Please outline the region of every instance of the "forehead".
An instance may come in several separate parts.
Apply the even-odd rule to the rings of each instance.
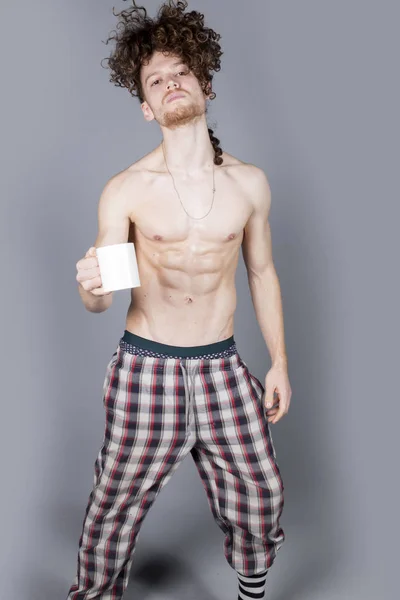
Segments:
[[[141,69],[142,75],[146,76],[151,73],[157,70],[161,70],[168,67],[175,66],[184,62],[182,58],[178,55],[174,54],[165,55],[161,52],[155,51],[148,62],[143,64]]]

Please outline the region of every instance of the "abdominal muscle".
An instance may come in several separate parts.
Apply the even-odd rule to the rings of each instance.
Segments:
[[[237,243],[227,249],[219,247],[216,253],[215,243],[208,250],[203,246],[198,253],[191,251],[187,240],[178,244],[164,244],[158,249],[155,243],[136,232],[135,239],[135,247],[141,286],[131,290],[131,301],[126,320],[126,329],[137,335],[166,344],[180,346],[192,346],[209,344],[223,340],[234,334],[234,314],[236,307],[235,273],[239,255]]]

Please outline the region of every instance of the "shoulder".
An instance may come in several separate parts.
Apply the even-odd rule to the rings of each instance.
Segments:
[[[260,186],[266,185],[269,186],[266,173],[263,169],[251,163],[248,163],[225,152],[222,154],[224,161],[220,168],[225,166],[232,176],[237,178],[241,182],[245,182],[251,185]]]
[[[231,155],[223,153],[227,173],[241,189],[243,193],[253,205],[253,209],[264,207],[268,212],[271,202],[271,190],[266,172],[261,168],[251,163],[245,162]]]
[[[139,159],[120,171],[110,177],[105,186],[106,188],[123,191],[127,189],[134,184],[140,184],[144,179],[146,174],[149,170],[149,161],[146,156]]]
[[[111,202],[118,205],[122,208],[125,208],[131,215],[132,209],[139,200],[143,197],[146,186],[148,184],[152,169],[148,155],[139,159],[113,175],[107,180],[104,186],[101,198],[105,202]]]

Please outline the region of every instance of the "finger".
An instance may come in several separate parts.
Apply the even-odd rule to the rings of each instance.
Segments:
[[[86,275],[84,280],[81,284],[83,288],[87,291],[93,292],[94,289],[98,289],[101,287],[102,283],[101,278],[100,276],[96,276],[92,278],[88,279],[87,279]]]
[[[92,291],[90,292],[96,296],[104,296],[109,295],[113,292],[105,292],[103,286],[99,287],[91,290]]]
[[[279,401],[275,401],[275,403],[274,401],[269,409],[274,409],[279,408]]]
[[[267,391],[265,392],[264,403],[267,408],[271,408],[273,406],[274,396],[273,391]]]
[[[99,267],[97,257],[93,257],[87,256],[80,260],[76,263],[76,267],[77,271],[81,270],[80,271],[84,270],[85,271],[89,269]]]
[[[91,247],[86,253],[84,257],[85,261],[85,263],[94,264],[98,264],[96,248],[95,247]],[[87,260],[89,259],[95,259],[93,260]],[[78,262],[78,263],[79,264],[81,261]]]
[[[83,268],[88,269],[92,268],[97,267],[99,266],[97,257],[95,256],[88,256],[85,260],[85,264]]]
[[[265,407],[269,409],[272,408],[273,408],[274,404],[273,399],[271,398],[269,398],[265,400]]]
[[[269,412],[272,410],[277,410],[279,407],[279,401],[274,401],[276,402],[272,403],[270,407],[265,403],[265,409],[268,413]]]
[[[275,424],[276,422],[280,420],[280,418],[284,415],[285,411],[283,405],[279,410],[277,414],[273,418],[271,422]]]
[[[104,287],[103,286],[102,281],[100,276],[90,280],[91,282],[91,288],[89,288],[89,291],[96,296],[101,296],[108,295],[112,293],[112,291],[105,291]],[[96,282],[96,284],[93,283]]]
[[[82,273],[82,270],[78,272],[76,276],[76,280],[80,282],[91,281],[91,280],[96,278],[100,278],[100,272],[98,267],[93,267],[95,268],[85,270]]]
[[[273,421],[274,417],[275,419],[276,413],[272,415],[269,415],[267,418],[267,419],[269,422]]]

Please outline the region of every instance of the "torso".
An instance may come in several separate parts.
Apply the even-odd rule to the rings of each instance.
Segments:
[[[129,204],[131,222],[128,241],[134,243],[141,285],[131,290],[131,302],[127,314],[125,328],[135,334],[167,344],[182,346],[204,345],[226,339],[234,334],[234,314],[236,307],[235,275],[245,226],[253,209],[247,183],[254,166],[240,161],[227,153],[223,153],[224,164],[215,167],[215,192],[214,203],[209,215],[200,220],[191,220],[182,207],[174,188],[170,174],[165,171],[158,148],[126,169],[133,174],[128,180],[132,190],[132,199]],[[208,213],[212,200],[212,173],[199,179],[173,177],[185,209],[194,217],[200,217]]]

